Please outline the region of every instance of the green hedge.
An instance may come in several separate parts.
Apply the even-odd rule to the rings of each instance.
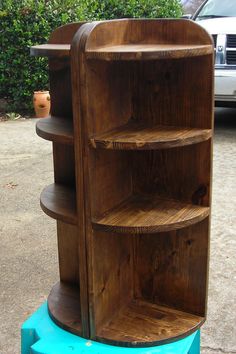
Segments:
[[[144,17],[148,18],[179,17],[182,13],[182,9],[179,0],[60,0],[0,0],[1,4],[0,17],[0,41],[1,45],[0,56],[0,98],[6,98],[8,101],[8,110],[22,112],[32,110],[32,95],[33,91],[38,90],[48,89],[47,59],[30,57],[29,53],[29,49],[32,45],[44,43],[48,40],[49,35],[53,29],[66,23],[83,20],[94,20],[119,18]]]

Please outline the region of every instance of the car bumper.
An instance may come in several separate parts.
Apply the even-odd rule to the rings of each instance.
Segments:
[[[235,70],[231,70],[223,69],[225,70],[219,69],[215,69],[215,101],[232,102],[236,102],[236,67]]]

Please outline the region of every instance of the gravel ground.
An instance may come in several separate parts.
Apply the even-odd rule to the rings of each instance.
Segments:
[[[46,299],[51,287],[58,279],[56,232],[55,222],[43,214],[39,206],[39,195],[43,187],[53,182],[51,147],[51,143],[38,138],[34,132],[35,120],[28,119],[11,122],[0,122],[0,134],[1,138],[0,151],[0,198],[1,202],[0,215],[0,298],[1,307],[0,326],[0,354],[20,354],[20,326],[27,318]],[[236,308],[235,304],[236,294],[235,280],[236,250],[236,189],[235,184],[236,178],[236,111],[219,109],[216,115],[216,126],[214,144],[214,172],[213,195],[212,231],[208,319],[202,330],[202,354],[236,353]]]

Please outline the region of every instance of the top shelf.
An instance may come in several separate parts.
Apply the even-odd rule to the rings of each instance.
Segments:
[[[175,44],[144,44],[140,45],[136,44],[123,44],[125,45],[105,46],[86,50],[86,59],[111,60],[143,60],[166,59],[173,59],[206,55],[212,53],[212,45],[197,45]],[[70,57],[70,44],[43,44],[41,45],[33,46],[30,51],[31,55],[45,57]]]
[[[110,60],[143,60],[166,59],[175,59],[179,58],[201,56],[213,53],[212,52],[212,45],[202,45],[180,44],[140,44],[142,45],[134,44],[124,44],[122,45],[109,46],[99,47],[95,48],[86,50],[86,55],[87,59]]]
[[[70,55],[70,44],[44,44],[40,45],[32,46],[30,49],[30,53],[32,56],[49,57],[69,57]]]

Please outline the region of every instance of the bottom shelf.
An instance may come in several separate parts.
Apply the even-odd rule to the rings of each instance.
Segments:
[[[96,340],[106,343],[129,347],[133,346],[140,347],[158,345],[170,342],[188,336],[199,328],[204,322],[206,318],[162,306],[143,301],[137,301],[133,301],[124,308],[104,326],[97,332]]]
[[[59,281],[52,289],[49,295],[48,300],[48,310],[51,317],[58,325],[64,329],[76,334],[81,335],[82,333],[81,319],[80,296],[80,292],[78,286],[65,283]]]

